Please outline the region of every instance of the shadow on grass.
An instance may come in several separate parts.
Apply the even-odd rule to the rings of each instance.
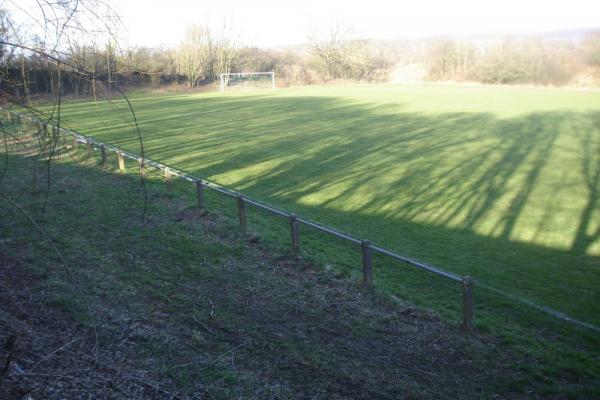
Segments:
[[[591,268],[597,258],[514,241],[501,237],[494,238],[475,234],[470,229],[453,229],[442,226],[405,222],[400,226],[413,237],[415,248],[426,248],[431,259],[468,260],[485,258],[496,259],[497,267],[494,284],[501,284],[503,278],[509,286],[523,277],[537,275],[541,282],[538,286],[531,286],[536,282],[529,282],[532,295],[553,295],[561,302],[570,301],[569,306],[581,306],[584,302],[593,300],[597,293],[586,293],[586,284],[593,289],[593,284],[586,281],[593,274],[588,270],[566,269],[565,274],[573,281],[564,283],[566,288],[554,287],[554,283],[544,280],[544,264],[540,269],[536,263],[554,262],[567,263],[579,260]],[[476,288],[476,315],[479,327],[488,329],[506,340],[513,340],[536,356],[545,355],[546,359],[540,361],[541,367],[582,382],[588,382],[599,371],[597,354],[598,338],[552,321],[548,323],[544,317]],[[130,163],[128,173],[130,177],[114,174],[112,182],[104,180],[106,196],[93,195],[86,199],[79,191],[79,183],[66,177],[77,174],[73,169],[87,169],[86,174],[100,177],[102,172],[84,165],[61,165],[57,167],[59,188],[51,204],[71,203],[74,196],[80,200],[56,232],[71,232],[60,245],[78,254],[81,238],[89,234],[103,236],[112,229],[122,229],[123,223],[132,225],[131,231],[139,230],[141,223],[136,220],[125,221],[106,217],[116,209],[118,213],[141,214],[142,197],[136,184],[134,163]],[[375,258],[375,281],[378,287],[425,308],[437,310],[458,322],[460,298],[459,287],[426,273],[421,273],[385,258]],[[155,251],[151,241],[164,238],[163,225],[174,222],[161,220],[166,198],[177,204],[176,196],[185,195],[190,204],[194,204],[194,185],[181,181],[172,182],[169,195],[165,194],[160,173],[148,172],[150,196],[149,215],[151,222],[143,231],[147,241],[144,245],[133,233],[127,240],[134,244],[133,249],[145,248],[151,254]],[[342,269],[353,275],[360,275],[360,254],[346,243],[340,244],[302,228],[302,247],[305,255],[318,261],[322,265],[332,264],[336,269]],[[226,257],[219,246],[210,246],[202,241],[200,236],[181,240],[177,237],[168,238],[178,245],[159,255],[168,265],[180,268],[191,260]],[[252,229],[287,247],[288,222],[278,218],[279,223],[262,217],[253,209],[249,209],[249,222]],[[210,192],[207,197],[210,210],[217,210],[233,218],[228,221],[219,220],[231,230],[236,228],[234,200]],[[112,243],[108,241],[101,244],[118,265],[135,270],[132,266],[133,254],[126,243]],[[513,260],[532,259],[532,268],[517,276],[504,273],[505,262]],[[368,220],[369,215],[361,212],[339,211],[338,216],[343,219]],[[122,193],[117,204],[111,199],[110,192],[118,184]],[[577,299],[560,298],[576,291],[583,296]],[[319,206],[306,207],[308,211],[318,212]],[[114,173],[116,165],[109,165],[106,170]],[[86,150],[81,146],[79,155],[85,157]],[[458,242],[465,250],[453,248]],[[429,243],[425,238],[440,238]],[[502,257],[497,256],[500,248],[503,252]],[[96,268],[94,260],[88,267]],[[80,220],[87,222],[75,227]],[[89,180],[85,185],[94,185]],[[138,282],[144,288],[145,282]]]
[[[297,394],[315,385],[347,397],[394,398],[406,391],[408,381],[416,380],[429,389],[416,397],[435,397],[439,386],[442,393],[438,397],[469,397],[521,391],[532,386],[543,393],[557,394],[569,382],[569,392],[592,398],[597,361],[590,356],[561,365],[562,357],[548,364],[559,370],[560,382],[543,370],[549,366],[511,346],[500,345],[499,340],[485,336],[462,337],[428,313],[422,313],[405,303],[399,308],[361,288],[336,279],[333,274],[316,273],[309,263],[293,261],[271,249],[255,252],[261,245],[245,245],[236,232],[236,220],[211,216],[202,221],[194,203],[194,186],[182,181],[172,181],[167,194],[160,173],[148,170],[149,207],[148,224],[141,224],[141,196],[133,162],[125,174],[116,174],[116,165],[109,163],[103,171],[87,160],[84,145],[55,164],[55,181],[44,225],[67,256],[98,313],[103,340],[127,346],[127,358],[134,364],[143,366],[146,378],[149,370],[172,378],[177,388],[190,391],[196,381],[221,381],[223,376],[230,376],[229,384],[246,388],[256,372],[259,384],[274,382],[292,384]],[[0,244],[31,261],[27,268],[57,267],[48,247],[32,245],[22,253],[18,250],[39,237],[0,203],[0,226],[7,222]],[[407,299],[421,301],[426,308],[448,301],[442,287],[409,274],[387,275],[403,285]],[[71,313],[85,309],[72,289],[54,269],[51,291],[61,294],[51,303]],[[351,264],[358,260],[337,246],[303,230],[303,245],[307,250],[319,246],[327,251],[322,254],[337,266],[338,258]],[[10,156],[11,173],[4,189],[18,193],[29,188],[28,159]],[[234,202],[211,192],[208,196],[210,210],[227,210]],[[255,225],[256,210],[248,210],[252,227],[279,234],[286,231],[286,221],[280,226]],[[228,359],[216,370],[205,368],[235,348],[235,364]],[[22,200],[32,212],[39,212],[39,197],[24,194]],[[435,386],[434,382],[458,382],[466,375],[471,384],[461,386],[460,392],[451,384]],[[122,341],[123,334],[137,325],[142,333]],[[414,296],[415,289],[429,292],[423,297]],[[553,356],[559,351],[550,345]],[[220,227],[210,228],[211,221]],[[565,378],[568,369],[575,370]],[[376,270],[378,280],[382,268]]]
[[[504,120],[490,113],[418,113],[405,111],[402,104],[361,103],[350,99],[327,97],[274,97],[270,96],[206,97],[177,96],[145,100],[136,105],[148,156],[200,176],[213,179],[278,206],[369,239],[377,243],[460,274],[468,274],[491,285],[596,324],[600,323],[600,220],[598,192],[600,188],[600,112],[536,112]],[[80,103],[65,110],[65,118],[84,133],[136,152],[137,142],[116,112],[120,103],[93,105]],[[391,279],[381,283],[392,290],[397,286]]]

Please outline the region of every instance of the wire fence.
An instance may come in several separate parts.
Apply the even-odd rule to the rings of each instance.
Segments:
[[[413,258],[402,255],[372,243],[368,239],[362,238],[340,230],[308,219],[253,198],[247,196],[240,192],[207,179],[191,176],[185,172],[167,165],[123,150],[115,146],[101,142],[89,136],[42,121],[34,117],[6,109],[12,122],[21,123],[26,120],[44,130],[52,129],[55,134],[62,134],[72,137],[74,145],[85,144],[88,150],[88,155],[92,155],[94,151],[99,151],[101,156],[101,163],[106,163],[108,152],[116,153],[118,166],[120,171],[125,171],[125,159],[134,160],[138,165],[139,173],[144,174],[145,167],[151,167],[161,171],[166,179],[177,177],[195,185],[198,207],[206,209],[205,191],[210,190],[235,200],[240,230],[245,233],[248,227],[247,216],[247,207],[254,207],[271,214],[288,220],[291,250],[295,254],[299,254],[301,249],[300,230],[301,225],[305,226],[325,234],[336,237],[360,247],[361,255],[363,281],[369,285],[373,283],[373,253],[377,253],[397,261],[442,277],[458,284],[462,293],[462,314],[461,329],[465,332],[472,332],[474,316],[473,282],[470,276],[461,276]]]

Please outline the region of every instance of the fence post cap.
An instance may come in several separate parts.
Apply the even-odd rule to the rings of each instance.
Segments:
[[[466,275],[467,276],[463,276],[462,279],[463,284],[470,286],[472,285],[472,278],[470,276]]]

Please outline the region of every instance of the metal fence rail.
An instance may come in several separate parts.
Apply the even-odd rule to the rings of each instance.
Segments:
[[[301,224],[322,232],[361,246],[364,282],[368,284],[372,284],[372,265],[371,256],[372,252],[376,252],[419,269],[429,272],[461,284],[462,290],[462,323],[461,327],[463,331],[471,331],[473,327],[473,286],[472,279],[468,276],[460,276],[424,262],[402,255],[376,245],[365,239],[361,239],[332,227],[299,217],[295,214],[246,196],[235,190],[224,186],[210,180],[191,176],[185,172],[161,163],[140,156],[74,131],[43,122],[36,118],[10,110],[8,110],[11,121],[20,122],[25,118],[42,129],[52,128],[54,133],[61,133],[73,137],[74,144],[87,144],[89,155],[95,149],[101,151],[103,163],[106,159],[106,150],[117,154],[120,171],[125,169],[124,158],[135,160],[138,164],[142,175],[144,166],[150,166],[163,171],[166,177],[176,176],[189,182],[196,184],[199,206],[204,209],[204,190],[209,189],[219,193],[236,199],[241,230],[245,231],[247,226],[246,217],[246,204],[250,205],[268,212],[274,215],[286,218],[290,221],[290,231],[292,250],[297,253],[300,248],[300,236],[298,225]]]

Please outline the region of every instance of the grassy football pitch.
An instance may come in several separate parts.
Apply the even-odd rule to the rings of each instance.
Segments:
[[[275,92],[209,93],[186,95],[139,95],[132,98],[147,157],[233,188],[255,198],[370,240],[374,243],[460,274],[472,275],[478,283],[600,326],[600,92],[541,89],[423,85],[349,85],[282,89]],[[124,101],[68,102],[62,106],[63,123],[80,132],[139,154],[139,145]],[[454,300],[450,303],[436,294],[436,278],[425,276],[413,277],[409,267],[379,258],[375,260],[376,284],[400,296],[440,308],[458,309]],[[340,259],[360,274],[360,256],[329,251],[316,239],[306,238],[302,246],[334,264]]]

